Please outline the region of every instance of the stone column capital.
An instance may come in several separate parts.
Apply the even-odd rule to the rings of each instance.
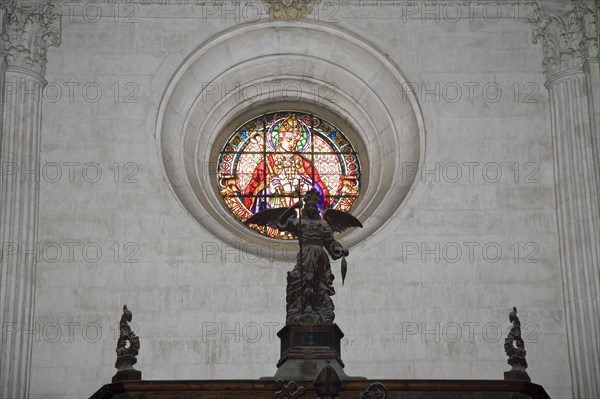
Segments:
[[[538,2],[538,10],[532,15],[530,20],[534,24],[532,40],[534,44],[541,43],[544,55],[542,63],[545,76],[549,78],[558,73],[571,69],[582,69],[589,58],[597,58],[599,54],[600,31],[598,29],[598,16],[600,12],[600,3],[593,0],[575,0],[566,3],[547,0]]]
[[[22,68],[43,78],[46,71],[46,54],[48,46],[58,46],[61,41],[61,18],[54,5],[43,2],[27,5],[18,5],[15,0],[10,0],[0,8],[1,26],[2,30],[0,36],[0,56],[4,56],[8,67]]]

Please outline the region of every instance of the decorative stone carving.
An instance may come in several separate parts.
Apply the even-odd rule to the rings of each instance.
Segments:
[[[2,38],[2,50],[5,56],[8,66],[26,68],[44,77],[46,69],[46,51],[49,46],[59,46],[61,39],[61,18],[52,4],[15,7],[15,1],[11,0],[3,9]]]
[[[521,336],[521,324],[517,314],[517,308],[515,306],[509,316],[509,321],[512,322],[512,326],[506,339],[504,345],[505,351],[508,357],[508,364],[512,366],[511,370],[505,373],[505,380],[513,379],[530,381],[530,380],[526,372],[527,364],[525,356],[526,356],[526,352],[523,340]]]
[[[261,0],[268,5],[268,12],[273,19],[288,20],[297,20],[302,18],[310,13],[314,4],[319,4],[321,0]]]
[[[565,70],[582,67],[586,59],[598,56],[599,33],[598,28],[598,5],[592,0],[577,0],[572,3],[572,8],[566,10],[553,8],[542,3],[536,12],[532,15],[531,20],[535,25],[532,39],[534,44],[541,43],[544,54],[544,58],[542,62],[545,76],[548,77]]]
[[[8,45],[8,35],[1,34],[4,30],[3,28],[5,24],[5,17],[9,14],[13,13],[16,5],[16,0],[8,0],[0,5],[0,62],[3,58],[5,53],[5,49]]]
[[[581,21],[583,31],[586,42],[587,54],[588,58],[594,58],[599,56],[600,34],[600,30],[598,27],[598,18],[600,14],[600,2],[591,0],[576,0],[574,3],[574,12]]]

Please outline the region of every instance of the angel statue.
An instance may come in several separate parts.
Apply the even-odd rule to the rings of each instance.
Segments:
[[[342,278],[344,280],[347,268],[345,258],[350,252],[334,239],[333,233],[343,231],[350,227],[362,227],[360,221],[348,213],[332,209],[324,210],[322,218],[317,204],[322,203],[320,193],[313,188],[306,193],[303,198],[290,207],[267,209],[257,213],[248,219],[245,223],[251,225],[268,226],[291,233],[298,238],[300,247],[294,269],[287,274],[287,309],[286,324],[291,325],[305,324],[320,325],[328,325],[333,324],[334,317],[334,306],[330,297],[335,294],[333,283],[334,277],[332,273],[328,253],[333,260],[342,259]]]

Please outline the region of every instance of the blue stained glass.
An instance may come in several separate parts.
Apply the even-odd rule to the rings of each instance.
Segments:
[[[337,132],[336,131],[332,131],[330,134],[331,139],[332,138],[335,138],[337,136]]]

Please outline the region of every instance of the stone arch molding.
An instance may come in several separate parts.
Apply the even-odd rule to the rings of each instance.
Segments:
[[[161,101],[157,121],[157,144],[166,177],[174,193],[188,213],[204,228],[225,243],[254,254],[279,259],[294,257],[290,242],[267,238],[247,229],[229,211],[216,190],[215,169],[218,152],[236,128],[259,113],[280,108],[314,112],[329,120],[343,130],[359,151],[363,169],[363,187],[360,197],[352,211],[364,223],[364,228],[354,230],[344,237],[343,244],[349,248],[369,237],[397,212],[403,202],[412,191],[417,171],[407,165],[417,167],[423,157],[425,140],[423,118],[418,104],[413,97],[405,92],[407,81],[394,63],[372,45],[353,34],[335,27],[303,22],[269,22],[236,26],[213,37],[190,54],[173,76]]]

